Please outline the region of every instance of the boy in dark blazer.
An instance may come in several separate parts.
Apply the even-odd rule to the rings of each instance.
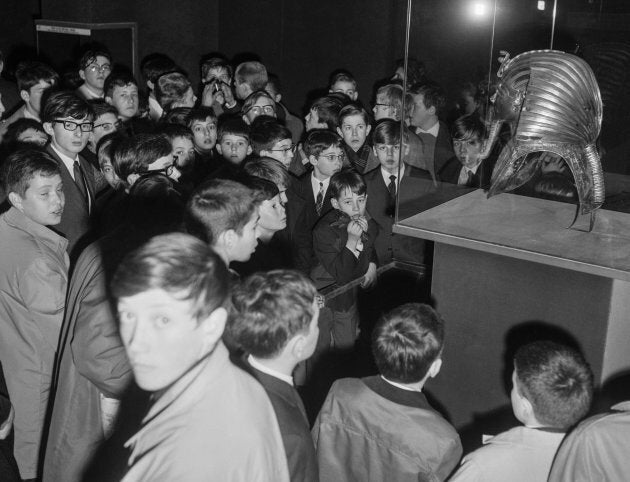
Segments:
[[[247,279],[232,293],[232,309],[226,329],[231,338],[237,341],[247,354],[240,361],[243,367],[261,383],[272,403],[278,422],[285,449],[292,482],[315,482],[319,480],[314,446],[310,436],[309,426],[304,406],[294,386],[292,375],[297,364],[307,359],[313,354],[319,333],[318,322],[319,309],[317,301],[317,293],[311,281],[297,271],[283,270],[255,273]]]

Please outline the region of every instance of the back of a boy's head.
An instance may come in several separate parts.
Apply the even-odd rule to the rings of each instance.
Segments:
[[[377,90],[377,95],[382,95],[389,105],[391,105],[400,116],[402,110],[403,90],[402,85],[391,83],[393,84],[388,84],[381,87]]]
[[[249,61],[239,64],[236,69],[234,76],[236,81],[240,84],[244,83],[248,84],[252,91],[263,90],[266,86],[268,79],[266,67],[262,63],[255,61]]]
[[[69,117],[78,120],[86,118],[93,119],[95,115],[90,104],[84,99],[73,92],[67,91],[58,91],[50,94],[45,101],[41,114],[42,123],[51,122],[57,119]]]
[[[29,146],[17,150],[7,156],[1,165],[0,170],[0,184],[4,190],[5,196],[12,192],[17,194],[23,199],[32,179],[38,175],[45,177],[49,177],[60,174],[60,168],[53,158],[47,153],[41,149]]]
[[[587,414],[592,401],[593,375],[589,366],[581,354],[575,349],[550,341],[538,341],[520,347],[515,354],[514,363],[518,390],[531,404],[535,415],[538,421],[548,427],[567,430]]]
[[[338,199],[348,190],[358,195],[364,195],[367,191],[367,187],[362,176],[352,169],[345,169],[331,176],[329,185],[330,193],[332,199]]]
[[[277,142],[288,139],[292,139],[291,132],[275,118],[268,116],[258,116],[252,123],[250,127],[250,139],[253,151],[258,156],[262,150],[267,150],[272,149]]]
[[[311,109],[316,111],[320,123],[325,123],[328,129],[333,131],[338,127],[339,121],[338,117],[341,110],[347,102],[345,102],[338,96],[330,94],[330,95],[325,96],[318,99],[312,104]],[[344,99],[348,100],[346,96],[342,94]]]
[[[59,80],[58,74],[49,66],[43,62],[35,61],[26,61],[20,63],[17,67],[15,74],[19,91],[29,91],[32,87],[36,85],[41,81],[47,82],[53,84],[58,84]]]
[[[357,84],[355,79],[350,72],[342,70],[341,71],[337,71],[333,73],[330,77],[329,82],[329,88],[332,89],[337,82],[348,82],[353,84],[356,90]]]
[[[422,95],[424,106],[428,109],[435,107],[436,115],[442,111],[446,105],[446,95],[444,89],[438,84],[432,82],[416,83],[410,87],[408,93],[415,95]]]
[[[113,71],[105,80],[104,87],[105,97],[112,97],[115,88],[117,87],[122,88],[131,85],[138,86],[137,82],[134,77],[131,73],[125,70]]]
[[[19,118],[8,126],[3,139],[3,143],[9,145],[19,141],[18,140],[19,136],[30,129],[46,134],[41,123],[32,118]]]
[[[172,105],[182,99],[191,87],[191,84],[188,78],[183,74],[179,72],[170,72],[159,77],[155,83],[155,95],[158,102],[166,111],[170,110]]]
[[[231,336],[247,353],[263,359],[272,358],[281,352],[289,340],[297,334],[307,332],[315,311],[314,302],[317,292],[311,280],[301,273],[291,270],[273,270],[252,275],[242,282],[232,293],[232,309],[226,330]]]
[[[184,138],[189,139],[192,143],[193,139],[193,135],[190,129],[184,125],[175,123],[164,123],[159,126],[155,132],[163,134],[168,138],[171,143],[178,138]]]
[[[86,100],[91,107],[94,112],[94,119],[96,120],[101,116],[109,113],[117,116],[117,111],[115,107],[108,103],[102,98],[98,98],[96,99],[92,99]]]
[[[383,316],[375,327],[372,338],[372,349],[376,364],[381,375],[391,381],[402,383],[415,383],[424,379],[434,361],[440,357],[444,340],[444,327],[443,322],[437,312],[430,305],[415,303],[409,303],[398,307]]]
[[[275,159],[267,157],[255,157],[250,159],[244,164],[243,169],[248,175],[262,178],[274,183],[278,186],[288,187],[290,182],[290,176],[285,166],[279,161]]]
[[[220,143],[225,135],[232,135],[242,137],[249,142],[250,138],[250,126],[240,117],[229,117],[224,119],[219,123],[217,137],[217,141]]]
[[[399,145],[401,137],[401,126],[400,121],[396,121],[392,119],[383,119],[377,123],[372,133],[373,144]],[[403,141],[407,143],[407,133],[403,131]]]
[[[217,242],[221,234],[229,230],[233,230],[240,235],[244,227],[249,221],[258,207],[253,201],[253,190],[238,182],[224,179],[212,179],[201,184],[193,193],[188,202],[184,218],[184,223],[186,231],[212,245]]]
[[[341,148],[343,141],[341,137],[334,132],[327,129],[315,129],[310,131],[307,135],[303,145],[303,149],[307,156],[313,156],[317,157],[323,151],[331,147],[336,147]]]
[[[121,180],[126,183],[129,175],[134,174],[142,174],[147,172],[150,165],[160,158],[171,154],[172,150],[172,145],[168,138],[165,134],[157,133],[142,133],[125,139],[114,149],[112,161],[112,165],[116,173]]]
[[[155,83],[160,76],[166,73],[177,70],[177,65],[172,59],[165,54],[161,53],[152,53],[143,58],[141,65],[141,73],[144,80]]]

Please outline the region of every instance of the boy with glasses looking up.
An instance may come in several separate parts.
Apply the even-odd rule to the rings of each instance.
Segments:
[[[79,62],[79,77],[84,81],[75,92],[86,100],[95,99],[101,99],[105,97],[104,88],[104,84],[112,69],[112,62],[111,55],[103,48],[96,47],[88,50],[83,54]]]

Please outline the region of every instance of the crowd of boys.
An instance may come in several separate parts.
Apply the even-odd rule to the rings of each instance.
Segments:
[[[612,414],[583,422],[591,407],[594,380],[588,364],[577,350],[545,340],[520,347],[513,360],[511,404],[521,425],[484,441],[484,446],[464,456],[457,431],[428,402],[423,386],[441,371],[445,328],[440,315],[428,305],[408,302],[382,315],[372,332],[372,351],[378,375],[335,380],[312,426],[298,388],[319,375],[313,361],[326,352],[352,350],[361,329],[356,291],[376,285],[378,269],[395,261],[422,264],[427,247],[423,241],[392,232],[398,202],[420,198],[445,183],[476,188],[489,186],[494,157],[482,154],[485,125],[481,100],[449,126],[441,119],[447,100],[442,88],[428,78],[420,62],[410,62],[404,91],[405,71],[398,68],[392,78],[377,85],[371,110],[360,102],[357,82],[348,71],[333,74],[327,94],[311,101],[303,121],[282,104],[281,81],[256,60],[233,65],[222,56],[205,57],[201,63],[202,85],[197,90],[177,63],[164,54],[152,54],[142,61],[142,84],[125,68],[114,68],[114,59],[104,46],[89,45],[77,63],[75,86],[41,61],[22,62],[16,71],[18,99],[0,107],[0,202],[0,480],[247,481],[480,480],[622,480],[628,473],[628,404],[616,406]],[[545,157],[539,185],[572,191],[563,163]],[[326,301],[317,291],[331,286],[344,287],[340,295]],[[129,408],[147,406],[134,421]]]

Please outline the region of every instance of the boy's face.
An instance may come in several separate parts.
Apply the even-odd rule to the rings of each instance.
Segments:
[[[111,71],[111,65],[108,59],[103,56],[97,56],[95,60],[83,70],[79,70],[79,76],[84,80],[88,87],[99,91],[103,90],[104,83]]]
[[[197,320],[192,314],[192,301],[179,299],[166,291],[156,288],[131,296],[119,298],[117,306],[120,323],[120,332],[137,384],[144,390],[155,392],[166,388],[179,379],[203,357],[214,348],[223,330],[221,323],[213,319],[217,311],[204,320]]]
[[[136,85],[130,83],[125,86],[114,86],[111,98],[107,96],[107,101],[117,109],[119,117],[126,120],[136,116],[139,108],[139,104],[138,89]]]
[[[291,139],[285,139],[277,142],[273,145],[271,149],[267,150],[261,150],[260,154],[263,156],[269,157],[277,160],[282,163],[285,167],[289,167],[294,156],[294,151],[295,147]]]
[[[96,152],[96,146],[101,138],[116,131],[120,128],[121,124],[119,120],[115,114],[108,112],[96,118],[93,129],[88,138],[88,146],[92,152]]]
[[[227,160],[234,164],[240,164],[252,151],[249,141],[244,137],[232,134],[224,134],[219,144],[217,144],[217,151]]]
[[[106,180],[110,186],[114,189],[118,189],[121,184],[121,180],[116,174],[110,160],[105,158],[101,158],[103,159],[99,159],[100,169]]]
[[[63,121],[69,121],[75,124],[91,123],[91,121],[87,116],[82,119],[78,120],[72,117],[66,117],[57,119],[53,122],[47,122],[43,124],[44,129],[47,134],[51,136],[51,144],[62,153],[71,158],[75,158],[77,154],[85,148],[88,142],[91,132],[83,132],[79,125],[75,125],[75,129],[72,131],[66,129]]]
[[[41,99],[44,92],[52,86],[54,85],[54,82],[40,80],[37,84],[30,88],[28,92],[26,91],[21,91],[21,95],[22,99],[26,102],[37,115],[39,115],[41,111]]]
[[[310,156],[308,161],[313,165],[316,178],[320,180],[325,180],[341,170],[343,162],[345,156],[341,147],[331,146],[330,147],[321,152],[318,156]]]
[[[326,123],[320,122],[317,110],[315,109],[311,109],[305,118],[305,128],[307,132],[314,129],[327,129],[328,127]]]
[[[413,97],[414,101],[411,107],[410,121],[410,125],[416,127],[432,127],[428,125],[434,118],[435,114],[435,107],[427,108],[424,102],[424,98],[423,94],[414,94]]]
[[[473,168],[479,163],[480,154],[481,152],[482,144],[478,136],[475,136],[466,140],[453,140],[453,145],[456,157],[464,167]]]
[[[280,195],[276,195],[271,200],[263,200],[259,208],[259,212],[260,218],[258,224],[259,228],[273,232],[280,231],[286,227],[286,215],[284,206],[280,199]]]
[[[231,79],[228,72],[226,68],[220,67],[215,67],[208,70],[206,77],[203,79],[205,83],[215,80],[219,81],[227,85],[231,85]]]
[[[17,140],[20,142],[30,143],[35,144],[40,146],[44,146],[48,141],[48,137],[44,132],[31,128],[27,129],[17,136]]]
[[[358,216],[364,216],[366,207],[367,193],[359,194],[351,191],[350,189],[346,188],[337,199],[330,200],[333,208],[337,209],[348,215],[349,217],[354,218]]]
[[[398,171],[400,156],[400,148],[399,144],[392,145],[376,143],[374,146],[373,150],[379,161],[382,168],[394,175],[398,175]],[[404,144],[404,155],[407,155],[408,151],[408,146]]]
[[[385,94],[377,94],[375,104],[373,108],[374,117],[376,121],[383,119],[395,119],[394,108],[390,104],[389,100]]]
[[[60,175],[56,174],[52,176],[43,176],[37,172],[30,181],[23,197],[16,193],[10,193],[9,198],[12,204],[27,217],[40,225],[51,226],[59,224],[64,208],[65,200],[62,181]]]
[[[243,118],[247,124],[251,124],[255,118],[261,115],[265,115],[270,116],[276,118],[275,103],[270,99],[266,97],[262,97],[257,99],[253,106],[243,115]]]
[[[243,228],[242,233],[239,234],[235,232],[235,241],[230,253],[230,261],[236,261],[243,262],[248,261],[255,250],[258,243],[257,235],[258,236],[257,228],[260,217],[258,208],[254,210],[254,211],[250,219]]]
[[[332,94],[332,92],[342,93],[348,96],[351,100],[355,101],[358,97],[358,92],[357,92],[355,84],[348,81],[342,80],[334,83],[329,90]]]
[[[338,133],[342,136],[344,142],[356,152],[363,146],[370,131],[371,127],[365,120],[363,116],[358,114],[356,115],[346,116],[342,121],[341,126],[337,128]]]
[[[206,153],[211,151],[215,146],[217,138],[217,128],[216,121],[210,117],[207,117],[204,121],[198,120],[194,121],[191,127],[193,134],[194,145],[199,152]]]
[[[193,142],[189,139],[185,137],[177,137],[172,140],[173,151],[173,155],[174,161],[176,166],[181,167],[186,166],[193,158],[195,153],[194,148]]]

